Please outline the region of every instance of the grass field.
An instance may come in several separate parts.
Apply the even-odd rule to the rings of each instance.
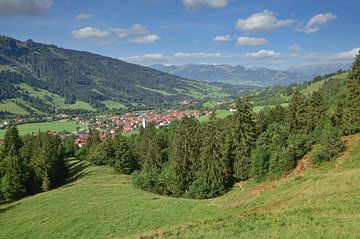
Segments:
[[[1,102],[0,103],[0,111],[5,111],[9,112],[13,114],[28,114],[28,112],[27,111],[23,109],[14,102],[16,101],[10,100],[5,100]]]
[[[24,135],[33,133],[34,132],[38,132],[39,130],[42,132],[49,130],[50,131],[67,131],[71,132],[75,131],[77,126],[76,121],[55,121],[53,122],[49,122],[33,123],[18,125],[17,127],[20,135]],[[4,138],[5,132],[6,130],[0,130],[0,139]]]
[[[298,174],[293,173],[286,177],[275,181],[258,184],[251,182],[244,183],[242,191],[237,185],[224,196],[209,200],[196,200],[171,198],[148,193],[135,188],[130,182],[129,176],[116,174],[111,168],[104,166],[92,166],[86,163],[74,160],[69,162],[72,170],[72,176],[66,185],[57,189],[25,198],[16,202],[0,206],[0,238],[152,238],[359,238],[360,218],[360,135],[350,137],[352,143],[343,156],[334,161]]]

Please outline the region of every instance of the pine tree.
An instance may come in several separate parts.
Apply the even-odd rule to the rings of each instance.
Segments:
[[[89,131],[87,141],[87,145],[90,149],[91,148],[94,146],[95,146],[101,142],[100,140],[99,133],[95,128],[91,127],[89,127]]]
[[[129,174],[135,169],[136,165],[135,161],[132,155],[131,150],[126,138],[120,133],[122,132],[117,132],[114,136],[112,140],[112,147],[114,152],[112,153],[114,154],[113,159],[113,165],[118,172],[125,174]]]
[[[340,105],[342,115],[340,115],[342,127],[346,135],[347,134],[352,134],[360,132],[360,103],[359,105],[360,99],[360,50],[358,55],[357,55],[352,67],[352,69],[349,74],[349,79],[346,92]]]
[[[222,143],[224,139],[221,130],[220,132],[219,122],[215,121],[214,116],[210,118],[210,122],[204,127],[204,133],[202,139],[202,144],[200,150],[200,158],[199,156],[200,166],[198,173],[197,171],[196,179],[190,187],[189,194],[197,198],[211,198],[216,196],[221,195],[225,192],[227,187],[229,178],[227,174],[226,166],[226,162],[223,153]]]
[[[243,99],[239,98],[236,101],[236,111],[233,117],[233,130],[232,134],[234,147],[234,167],[234,177],[239,180],[246,180],[250,177],[251,160],[250,158],[252,149],[254,148],[256,141],[256,131],[254,121],[253,121],[251,104],[248,98]]]
[[[307,129],[307,133],[311,132],[315,129],[316,125],[317,122],[325,115],[327,111],[327,107],[325,103],[325,101],[320,91],[316,91],[312,93],[310,98],[307,103],[306,115]]]
[[[199,149],[199,145],[197,137],[197,131],[199,127],[198,121],[193,117],[189,118],[185,117],[178,126],[174,135],[171,155],[172,165],[171,163],[172,180],[173,184],[172,189],[175,195],[181,195],[185,193],[189,188],[199,167],[198,162]]]
[[[304,98],[301,94],[297,88],[292,95],[292,97],[290,101],[288,118],[289,128],[289,132],[293,134],[296,133],[301,133],[305,130],[306,126],[306,103]]]
[[[26,189],[25,185],[26,175],[25,166],[19,156],[14,154],[8,156],[3,159],[2,164],[3,172],[3,176],[1,179],[1,183],[0,188],[5,199],[18,199],[26,194]]]
[[[20,138],[19,135],[18,131],[16,126],[14,125],[15,126],[11,126],[6,130],[4,140],[5,142],[4,147],[4,151],[5,151],[7,155],[19,155],[20,149],[23,145],[23,143]]]
[[[143,164],[141,173],[145,180],[145,189],[150,190],[155,192],[158,190],[159,178],[164,162],[162,155],[162,151],[160,141],[157,134],[154,124],[148,124],[146,128],[144,129],[143,136],[147,136],[145,142],[148,144],[142,149],[144,150],[143,155]]]

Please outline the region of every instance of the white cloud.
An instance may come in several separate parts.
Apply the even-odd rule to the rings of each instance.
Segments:
[[[133,35],[142,35],[149,34],[149,32],[146,28],[146,27],[140,24],[134,24],[128,29],[118,28],[114,28],[110,30],[115,33],[116,33],[119,38],[128,37],[126,36]]]
[[[223,35],[215,36],[213,40],[216,42],[226,42],[231,40],[231,35],[229,34],[225,35]]]
[[[252,53],[247,53],[243,56],[246,58],[253,58],[257,59],[268,58],[277,58],[281,56],[281,54],[272,50],[260,50],[260,51]]]
[[[110,36],[110,32],[106,30],[103,30],[91,27],[85,27],[71,32],[72,36],[78,39],[85,39],[92,40],[99,44],[104,45],[109,45],[110,43],[110,41],[106,40],[106,37]]]
[[[76,18],[76,19],[80,20],[84,20],[89,19],[94,15],[86,13],[85,13],[81,13],[77,15]]]
[[[137,56],[127,57],[122,57],[119,59],[131,62],[164,62],[171,59],[171,57],[165,56],[159,53],[150,53],[146,54]]]
[[[290,46],[289,47],[288,49],[292,51],[297,51],[301,50],[301,48],[298,44],[294,44]]]
[[[51,6],[53,4],[53,0],[0,0],[0,15],[19,15],[34,16],[46,14],[48,10]]]
[[[324,14],[320,14],[316,15],[310,19],[306,25],[307,26],[303,26],[299,25],[297,28],[298,31],[301,31],[306,33],[309,34],[318,32],[320,30],[320,26],[329,22],[336,19],[338,17],[334,14],[330,13],[326,13]]]
[[[241,30],[248,31],[263,31],[272,29],[280,27],[291,24],[295,21],[290,19],[281,20],[277,19],[277,17],[271,12],[267,10],[265,10],[262,12],[254,13],[249,17],[245,19],[238,19],[236,23],[236,27]]]
[[[270,43],[264,38],[258,38],[242,37],[238,37],[237,40],[237,45],[240,46],[246,45],[255,46],[264,45]]]
[[[190,53],[178,52],[174,54],[175,59],[176,58],[189,58],[206,59],[221,58],[224,56],[220,53]]]
[[[358,48],[354,48],[350,50],[346,51],[331,53],[323,53],[315,52],[311,53],[301,54],[294,53],[290,55],[291,58],[304,59],[304,60],[317,61],[329,61],[348,60],[353,60],[358,53],[360,49],[360,47]]]
[[[148,34],[150,35],[146,35],[139,37],[129,39],[129,42],[136,43],[147,44],[155,42],[161,39],[158,35],[154,34]]]
[[[191,9],[196,9],[204,7],[218,8],[222,8],[228,5],[229,0],[183,0],[183,3],[186,8]]]

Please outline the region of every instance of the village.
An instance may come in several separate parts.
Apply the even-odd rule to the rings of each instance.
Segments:
[[[144,127],[145,128],[148,123],[153,123],[157,128],[167,126],[173,121],[180,120],[185,116],[189,117],[193,116],[197,118],[203,115],[208,115],[210,111],[190,111],[168,110],[163,112],[146,111],[140,112],[133,112],[118,116],[96,117],[86,117],[66,115],[65,114],[59,115],[56,118],[61,120],[76,121],[77,125],[76,130],[72,132],[62,131],[48,131],[49,134],[60,137],[60,139],[64,139],[68,137],[74,137],[74,144],[81,148],[86,145],[89,130],[88,129],[90,126],[99,131],[99,136],[102,141],[114,134],[121,129],[124,134],[129,134],[138,132],[140,127]],[[25,119],[20,118],[15,121],[16,124],[25,124],[30,122]],[[4,128],[10,123],[4,122],[1,126]],[[0,144],[4,144],[4,140],[0,140]],[[32,132],[36,135],[39,132]]]

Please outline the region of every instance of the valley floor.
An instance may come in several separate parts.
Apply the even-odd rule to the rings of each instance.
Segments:
[[[131,184],[129,176],[116,174],[110,167],[91,166],[85,162],[71,161],[72,177],[66,185],[58,189],[28,197],[18,201],[0,206],[0,238],[141,238],[337,238],[360,238],[360,135],[346,137],[347,148],[344,154],[337,159],[316,168],[312,167],[305,171],[295,172],[279,180],[257,184],[247,182],[240,186],[236,185],[230,192],[221,197],[209,200],[197,200],[170,198],[149,193],[137,189]]]

